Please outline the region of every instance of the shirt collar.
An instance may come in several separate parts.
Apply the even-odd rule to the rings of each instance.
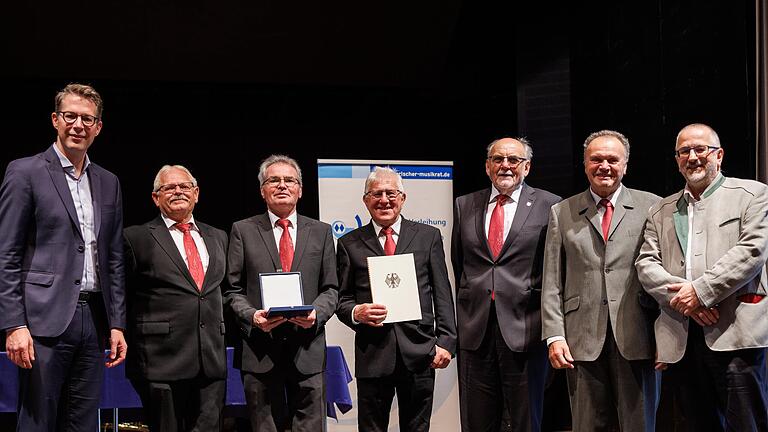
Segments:
[[[52,146],[61,164],[65,171],[74,171],[74,166],[72,162],[59,150],[55,143]],[[90,164],[89,156],[86,154],[84,160],[82,172],[86,172],[87,169]]]
[[[512,201],[518,203],[520,197],[523,185],[522,181],[521,183],[509,196]],[[491,192],[489,200],[489,203],[494,202],[500,193],[495,186],[491,186]]]
[[[170,229],[175,226],[174,225],[178,223],[172,219],[169,218],[165,215],[161,213],[161,217],[166,227]],[[199,231],[199,230],[194,220],[194,216],[190,216],[190,220],[187,222],[191,224],[191,228],[194,230]]]
[[[620,182],[619,186],[614,193],[610,195],[607,199],[611,202],[612,205],[615,209],[618,199],[618,198],[623,189],[623,186]],[[596,206],[599,206],[600,202],[603,198],[596,194],[590,187],[589,191],[594,201]]]
[[[291,223],[290,227],[296,228],[297,226],[297,212],[294,210],[287,218]],[[273,226],[273,229],[276,225],[277,221],[281,219],[273,213],[272,212],[268,210],[268,214],[272,228]]]
[[[395,222],[390,226],[393,230],[393,235],[399,235],[399,234],[401,230],[402,216],[400,215]],[[381,235],[381,231],[384,227],[376,223],[372,218],[371,222],[373,223],[374,227],[377,237]]]

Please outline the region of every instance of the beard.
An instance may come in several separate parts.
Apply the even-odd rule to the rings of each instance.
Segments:
[[[686,166],[682,173],[685,178],[687,183],[693,186],[702,186],[707,185],[717,176],[717,168],[716,164],[705,162],[703,163],[699,163],[693,166]],[[691,171],[690,168],[697,168],[699,167],[704,168],[700,170]]]

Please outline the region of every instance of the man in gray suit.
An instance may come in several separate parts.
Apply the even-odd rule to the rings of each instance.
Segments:
[[[645,240],[636,264],[640,281],[662,308],[655,326],[658,353],[657,369],[669,368],[689,430],[768,431],[766,399],[766,348],[768,344],[768,308],[765,267],[768,247],[768,187],[762,183],[723,176],[720,171],[724,153],[716,132],[704,124],[691,124],[681,130],[676,140],[675,155],[679,170],[687,182],[683,190],[662,200],[651,209],[645,233]]]
[[[262,161],[258,176],[261,187],[261,194],[267,205],[267,212],[233,223],[228,252],[228,281],[231,286],[225,295],[225,302],[233,311],[242,332],[242,344],[236,348],[234,364],[241,371],[252,430],[256,432],[272,432],[290,430],[296,432],[312,432],[325,430],[325,406],[323,380],[325,360],[325,324],[335,312],[338,299],[338,283],[334,248],[330,225],[296,213],[297,202],[302,197],[302,176],[298,163],[292,158],[282,155],[273,155]],[[304,303],[315,307],[307,316],[269,316],[262,300],[260,273],[300,272]]]
[[[634,263],[643,240],[642,234],[648,210],[660,198],[654,194],[624,187],[620,181],[626,173],[629,154],[629,142],[620,132],[605,130],[590,134],[584,144],[584,165],[590,188],[552,207],[546,241],[542,295],[543,338],[547,340],[550,363],[557,369],[567,369],[569,391],[574,431],[611,431],[618,427],[623,431],[654,431],[659,379],[653,368],[654,348],[652,323],[656,313],[652,299],[646,298],[636,274]]]
[[[544,386],[548,369],[545,345],[541,342],[540,295],[544,239],[549,211],[552,205],[560,201],[560,197],[543,190],[530,187],[523,181],[530,169],[533,152],[528,142],[522,138],[501,138],[488,145],[485,169],[493,186],[455,199],[452,241],[452,259],[457,288],[457,317],[460,351],[458,355],[462,430],[467,431],[499,431],[504,408],[514,431],[540,431],[542,418]]]

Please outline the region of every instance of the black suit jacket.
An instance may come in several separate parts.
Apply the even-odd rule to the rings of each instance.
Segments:
[[[325,324],[335,311],[338,299],[338,283],[333,242],[330,225],[299,215],[297,219],[296,246],[291,271],[301,272],[304,303],[314,305],[316,312],[316,325],[308,329],[303,329],[291,323],[284,323],[267,334],[252,325],[253,315],[262,305],[259,274],[279,271],[281,267],[278,250],[268,214],[266,213],[233,223],[228,254],[228,278],[231,289],[227,292],[225,301],[233,311],[240,326],[244,341],[236,350],[234,364],[242,370],[253,373],[269,372],[275,365],[284,362],[293,362],[300,373],[307,374],[321,373],[325,364]]]
[[[226,349],[224,339],[225,328],[223,316],[222,289],[226,274],[227,237],[225,232],[195,220],[209,255],[209,262],[201,292],[197,286],[160,215],[146,224],[129,227],[124,230],[128,309],[128,350],[126,374],[131,378],[143,378],[150,381],[169,381],[193,378],[201,372],[208,378],[226,378]]]
[[[544,247],[550,207],[560,201],[560,197],[543,190],[532,188],[523,182],[519,201],[510,230],[498,258],[493,260],[485,232],[485,218],[491,192],[490,188],[459,197],[455,200],[452,240],[452,262],[457,288],[457,315],[460,349],[476,350],[483,339],[487,325],[491,303],[491,291],[495,290],[495,307],[500,329],[507,346],[513,351],[526,352],[530,345],[541,341],[541,323],[540,304]]]
[[[383,249],[376,235],[374,225],[370,223],[347,234],[339,240],[337,255],[340,285],[340,299],[337,315],[340,320],[355,331],[355,362],[356,376],[362,378],[386,376],[394,372],[398,348],[407,369],[417,372],[429,366],[435,353],[435,344],[454,354],[456,349],[456,332],[452,294],[446,266],[441,235],[438,229],[424,224],[413,222],[403,218],[395,253],[400,254],[414,253],[414,257],[422,312],[422,320],[387,324],[382,327],[374,327],[364,324],[354,324],[350,316],[355,305],[372,302],[367,262],[367,257],[384,255]]]

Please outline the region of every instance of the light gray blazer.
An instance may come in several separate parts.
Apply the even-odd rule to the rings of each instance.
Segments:
[[[766,294],[766,275],[765,268],[768,246],[768,186],[754,181],[726,177],[723,184],[710,195],[695,204],[694,225],[690,235],[694,235],[692,255],[693,286],[701,302],[708,307],[717,307],[721,316],[717,324],[704,327],[704,337],[711,350],[722,351],[768,346],[768,298],[756,304],[741,303],[737,297],[747,293]],[[652,295],[661,306],[661,313],[655,324],[655,332],[658,348],[658,361],[672,363],[679,361],[684,355],[687,339],[688,319],[668,306],[675,293],[667,290],[667,284],[685,281],[685,256],[675,228],[674,215],[679,212],[677,204],[683,193],[681,191],[664,199],[651,209],[645,234],[645,240],[636,263],[639,277],[646,291]]]
[[[565,336],[572,355],[576,361],[593,361],[599,356],[606,337],[609,319],[618,348],[622,356],[629,360],[649,359],[654,357],[654,344],[652,334],[652,323],[656,312],[654,302],[645,295],[637,277],[634,263],[643,240],[643,231],[648,209],[661,198],[650,193],[623,187],[614,210],[607,244],[603,239],[600,214],[588,189],[551,207],[545,250],[542,295],[542,337]]]

